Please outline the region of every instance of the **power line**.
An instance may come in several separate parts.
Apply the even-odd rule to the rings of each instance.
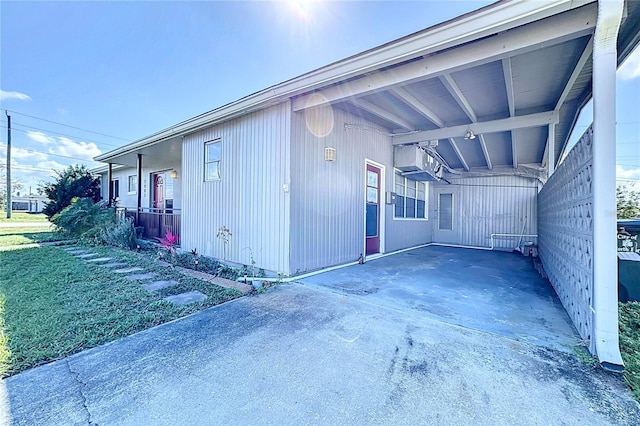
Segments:
[[[88,140],[84,138],[63,133],[40,128],[19,123],[12,123],[12,130],[16,130],[25,133],[29,133],[29,130],[20,129],[13,127],[16,124],[20,126],[39,131],[44,132],[47,134],[52,134],[61,136],[85,142],[88,142],[108,146],[117,148],[123,145],[116,145],[103,142],[98,142],[94,140]],[[6,128],[6,126],[0,126],[2,128]]]
[[[121,140],[126,141],[130,141],[130,139],[120,137],[97,132],[82,128],[73,126],[58,122],[38,117],[11,110],[6,110],[14,114],[16,114],[43,121],[75,129],[103,136]]]
[[[17,165],[13,164],[15,165],[12,165],[12,169],[17,169],[29,171],[36,171],[51,172],[56,171],[52,168],[48,169],[46,168],[27,166]]]
[[[58,154],[51,153],[37,150],[28,148],[13,147],[15,148],[13,149],[26,151],[28,152],[37,153],[58,157],[82,161],[85,161],[96,162],[91,159],[86,159]],[[0,143],[0,146],[2,146],[6,147],[7,145],[3,143]]]

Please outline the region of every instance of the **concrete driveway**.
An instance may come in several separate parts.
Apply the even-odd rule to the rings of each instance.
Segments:
[[[313,276],[304,280],[305,284],[322,286],[341,293],[358,296],[364,301],[397,309],[419,312],[431,318],[560,350],[574,352],[575,346],[581,344],[580,338],[569,316],[548,281],[542,278],[532,265],[532,260],[517,253],[434,246],[429,246],[369,261],[363,265],[356,265]]]
[[[461,326],[425,311],[390,301],[378,304],[375,299],[341,292],[319,285],[285,284],[258,296],[242,298],[182,319],[17,375],[1,382],[6,422],[9,415],[16,425],[197,425],[226,424],[259,425],[320,424],[547,425],[551,424],[578,425],[637,424],[640,411],[621,378],[580,362],[574,355],[475,327]]]

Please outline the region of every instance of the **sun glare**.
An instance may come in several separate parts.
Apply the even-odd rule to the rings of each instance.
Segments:
[[[286,0],[290,8],[300,17],[306,20],[310,19],[313,0]]]

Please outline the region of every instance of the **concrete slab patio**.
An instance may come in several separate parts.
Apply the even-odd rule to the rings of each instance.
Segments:
[[[538,274],[529,258],[516,253],[435,246],[429,246],[369,261],[362,265],[355,265],[312,276],[303,280],[305,284],[322,286],[341,293],[357,296],[366,301],[399,309],[409,309],[439,320],[553,348],[570,352],[580,343],[580,337],[550,284]]]
[[[11,377],[0,384],[8,397],[4,420],[11,417],[15,425],[201,425],[222,424],[265,425],[331,424],[536,425],[632,425],[640,418],[640,410],[620,377],[581,363],[575,356],[497,334],[463,327],[434,319],[415,309],[375,304],[361,297],[334,292],[322,287],[287,283],[256,297],[245,297],[138,334]]]

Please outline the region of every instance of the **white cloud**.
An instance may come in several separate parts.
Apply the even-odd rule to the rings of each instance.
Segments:
[[[12,147],[11,154],[12,158],[28,160],[29,161],[43,161],[47,160],[47,155],[43,153],[37,152],[32,151],[27,149]]]
[[[619,165],[616,165],[616,177],[620,179],[640,179],[640,167],[634,168],[626,168]]]
[[[12,99],[16,100],[27,101],[31,100],[31,97],[28,95],[20,92],[14,91],[8,91],[0,90],[0,100],[12,100]]]
[[[90,161],[96,156],[101,154],[101,151],[94,142],[77,142],[65,137],[58,137],[58,143],[54,146],[49,148],[49,153],[67,156]]]
[[[55,141],[55,138],[52,137],[45,134],[41,132],[31,131],[27,131],[27,136],[31,139],[35,141],[43,144],[47,144],[51,143]]]
[[[37,163],[35,166],[39,169],[51,169],[52,174],[54,170],[62,170],[67,168],[67,166],[58,162],[54,160],[45,160],[47,161],[42,161]]]
[[[618,71],[618,76],[623,80],[631,80],[640,77],[640,48],[635,48],[633,52],[629,55]]]

